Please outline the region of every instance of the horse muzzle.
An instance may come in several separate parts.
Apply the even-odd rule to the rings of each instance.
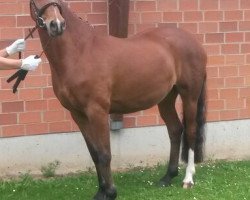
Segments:
[[[62,35],[64,31],[66,28],[66,23],[63,19],[63,21],[56,20],[52,20],[47,26],[47,29],[50,36],[54,37]]]

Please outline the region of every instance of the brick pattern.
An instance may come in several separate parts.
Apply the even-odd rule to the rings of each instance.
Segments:
[[[207,83],[208,87],[208,121],[214,121],[250,118],[250,107],[249,103],[250,91],[249,86],[250,65],[249,60],[250,56],[250,4],[248,0],[151,0],[135,0],[131,1],[130,26],[130,35],[150,27],[157,27],[161,26],[178,27],[185,29],[193,33],[204,46],[208,54],[208,63],[207,67],[208,77]],[[125,120],[126,127],[157,125],[162,124],[162,122],[156,108],[133,114],[126,115]],[[180,106],[177,106],[180,113]]]
[[[208,121],[215,121],[250,118],[250,112],[250,4],[248,0],[131,0],[130,5],[129,36],[148,28],[161,26],[178,27],[185,29],[193,33],[204,46],[208,54],[208,64],[207,68],[208,76]],[[45,57],[43,57],[43,63],[37,71],[29,73],[26,79],[21,85],[17,94],[12,94],[11,88],[12,84],[7,84],[6,79],[15,71],[0,71],[0,137],[7,137],[49,133],[78,131],[78,128],[72,120],[68,111],[63,108],[55,97],[53,91],[51,81],[50,69]],[[33,26],[34,23],[29,16],[29,0],[0,0],[0,48],[4,48],[14,40],[18,38],[22,38],[27,34],[28,28]],[[107,34],[107,10],[108,6],[107,0],[65,0],[73,11],[84,20],[88,20],[95,28],[97,32],[101,35]],[[147,110],[125,115],[124,120],[125,127],[134,127],[159,125],[163,123],[158,113],[157,106]],[[27,48],[23,55],[37,54],[42,50],[37,33],[35,33],[35,38],[27,41]],[[181,116],[181,103],[179,99],[176,106]]]

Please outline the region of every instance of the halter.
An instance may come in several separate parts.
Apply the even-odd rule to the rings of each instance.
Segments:
[[[38,7],[34,1],[35,0],[30,0],[31,17],[36,21],[36,26],[32,29],[29,30],[29,34],[26,36],[24,40],[27,40],[29,37],[33,37],[33,32],[39,27],[45,29],[46,29],[45,22],[43,18],[42,19],[42,15],[47,8],[52,5],[56,6],[59,10],[61,14],[62,13],[62,9],[59,1],[57,0],[47,0],[45,1],[49,3],[44,3],[45,0],[42,3],[44,4],[40,5],[41,8]],[[15,93],[21,81],[24,80],[28,72],[28,71],[21,69],[20,69],[9,78],[7,80],[8,83],[17,78],[17,79],[14,85],[13,86],[13,93]],[[35,58],[40,58],[49,44],[51,40],[51,37],[47,42],[45,46],[43,51],[39,54],[41,55],[36,55]],[[21,52],[19,52],[19,57],[21,60]]]
[[[42,15],[47,8],[52,5],[57,6],[59,10],[61,14],[62,13],[62,9],[59,1],[57,0],[50,0],[46,1],[49,3],[43,3],[42,5],[38,5],[41,7],[38,7],[34,1],[35,0],[30,0],[30,8],[32,12],[30,13],[33,13],[31,17],[36,21],[38,27],[39,26],[41,28],[46,28],[45,20],[42,17]]]

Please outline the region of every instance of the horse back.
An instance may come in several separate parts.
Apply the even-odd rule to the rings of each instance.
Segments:
[[[191,87],[197,84],[204,79],[206,75],[206,71],[207,57],[205,50],[195,37],[195,36],[188,32],[182,29],[176,28],[172,28],[162,27],[160,28],[153,29],[138,34],[131,38],[131,40],[136,40],[144,35],[149,39],[160,38],[166,42],[161,42],[162,45],[167,46],[171,54],[174,59],[175,70],[177,78],[176,84],[183,85],[183,87]],[[197,76],[198,78],[193,79]]]

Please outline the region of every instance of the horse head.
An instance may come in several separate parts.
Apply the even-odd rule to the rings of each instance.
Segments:
[[[66,27],[66,23],[64,18],[62,16],[62,3],[58,0],[30,0],[30,11],[32,19],[36,22],[37,26],[48,31],[46,32],[52,37],[58,36],[62,34]]]

